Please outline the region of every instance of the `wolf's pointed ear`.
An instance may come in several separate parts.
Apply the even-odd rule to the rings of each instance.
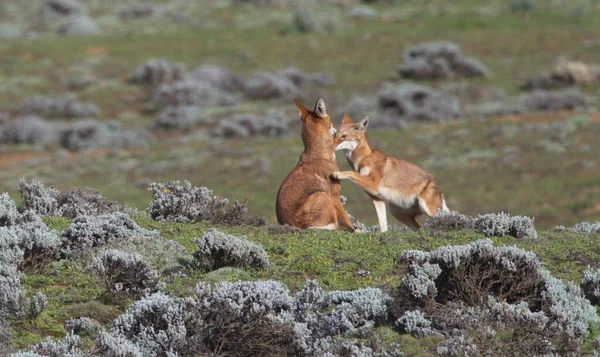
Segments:
[[[366,116],[359,122],[358,126],[358,130],[362,132],[365,132],[368,126],[370,118],[368,117],[370,116]]]
[[[327,115],[326,111],[326,107],[323,99],[321,98],[319,98],[316,103],[315,106],[314,112],[318,117],[323,118]]]
[[[346,113],[345,113],[343,117],[342,125],[343,124],[353,124],[353,122],[350,116]]]
[[[301,104],[297,98],[294,98],[294,100],[295,104],[298,109],[298,115],[300,119],[304,119],[306,116],[308,112],[308,109],[302,104]]]

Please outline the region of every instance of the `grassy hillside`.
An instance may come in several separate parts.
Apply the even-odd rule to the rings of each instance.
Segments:
[[[110,291],[109,278],[93,268],[100,254],[110,248],[141,256],[157,275],[164,307],[182,302],[192,313],[162,341],[184,356],[210,355],[199,350],[187,351],[175,342],[185,326],[184,340],[209,349],[214,356],[299,355],[286,351],[253,353],[224,348],[239,336],[266,349],[272,346],[260,338],[274,336],[276,348],[293,344],[284,338],[303,336],[323,348],[345,348],[344,356],[373,356],[364,349],[402,351],[405,356],[465,355],[470,343],[480,349],[479,355],[593,355],[600,339],[594,311],[600,304],[592,286],[586,286],[586,301],[577,287],[585,276],[589,284],[600,284],[600,234],[561,228],[600,218],[600,114],[597,109],[600,81],[566,89],[587,103],[551,110],[554,100],[533,110],[511,111],[529,93],[519,88],[530,76],[551,71],[560,58],[596,65],[600,56],[600,6],[593,0],[563,1],[373,1],[367,9],[354,7],[367,2],[338,1],[274,2],[263,7],[226,0],[207,1],[156,0],[151,15],[131,19],[119,14],[135,1],[113,2],[82,0],[74,16],[88,15],[102,33],[92,36],[58,36],[68,17],[45,18],[42,0],[27,1],[9,0],[0,2],[0,193],[8,192],[19,208],[19,213],[0,195],[0,286],[22,293],[13,304],[28,305],[35,293],[44,293],[48,302],[40,314],[9,311],[9,302],[0,307],[0,357],[24,349],[47,338],[63,339],[66,321],[87,316],[109,331],[119,317],[148,302],[142,295]],[[534,218],[538,238],[516,238],[501,218],[493,228],[505,233],[485,237],[481,228],[357,233],[298,230],[275,225],[275,197],[279,186],[303,151],[293,95],[310,107],[321,96],[337,127],[348,102],[358,96],[367,104],[359,105],[354,120],[369,113],[371,120],[368,136],[372,145],[388,154],[416,164],[433,173],[451,209],[472,217],[499,211]],[[167,105],[159,103],[154,87],[127,83],[139,65],[157,57],[186,66],[185,76],[203,64],[223,66],[245,81],[257,71],[275,71],[292,66],[309,73],[323,72],[336,83],[328,86],[322,79],[270,99],[252,99],[244,92],[234,93],[235,105],[194,104],[202,123],[182,129],[163,130],[154,124]],[[89,187],[130,208],[121,208],[142,228],[159,232],[139,238],[136,233],[68,254],[66,232],[79,222],[63,212],[48,213],[47,195],[28,208],[16,188],[22,176],[63,191]],[[85,151],[67,147],[62,136],[30,143],[10,143],[11,125],[24,119],[23,103],[37,95],[53,96],[72,95],[78,102],[95,104],[101,114],[84,118],[39,114],[40,122],[64,135],[66,129],[91,119],[97,131],[110,121],[119,124],[116,133],[139,130],[139,145],[112,146],[106,142]],[[150,183],[183,180],[212,189],[216,196],[247,202],[248,213],[264,217],[268,223],[260,226],[154,221],[145,210],[152,198]],[[217,289],[219,282],[260,281],[277,280],[289,288],[289,300],[307,299],[305,315],[296,311],[261,312],[239,324],[226,308],[202,311],[202,281]],[[451,41],[490,70],[490,77],[409,80],[398,75],[406,48],[430,41]],[[380,89],[411,84],[423,85],[460,101],[458,118],[427,122],[396,113],[391,116],[377,99]],[[197,240],[214,228],[237,237],[244,236],[264,250],[271,264],[261,269],[248,264],[209,270],[198,256]],[[256,116],[258,124],[281,119],[284,133],[223,138],[215,129],[243,115]],[[349,182],[342,182],[348,212],[369,226],[377,222],[368,196]],[[409,264],[398,257],[413,249],[431,253],[441,247],[463,245],[439,263],[440,274],[417,252]],[[77,356],[114,356],[100,348],[97,335],[82,333]],[[462,256],[469,244],[487,238],[493,242],[492,259],[482,255]],[[417,276],[431,299],[408,297],[409,277]],[[416,320],[411,332],[397,318],[419,310],[428,320]],[[114,345],[136,350],[144,339],[139,331]],[[452,293],[469,286],[482,295],[476,304]],[[450,280],[448,269],[470,261],[475,268]],[[97,219],[93,204],[76,198],[73,204]],[[256,305],[283,299],[269,289]],[[383,300],[385,318],[366,315]],[[540,348],[540,334],[548,338],[558,350]],[[323,290],[303,294],[313,278]],[[339,290],[364,296],[335,300]],[[339,167],[349,169],[343,153],[337,153]],[[90,224],[78,232],[82,237],[97,228]],[[303,349],[305,355],[319,355],[312,345]],[[437,347],[451,345],[451,353],[436,352]],[[110,223],[107,236],[123,227]],[[81,142],[96,134],[82,130]],[[211,330],[203,322],[223,324]],[[44,129],[38,136],[52,135]],[[32,207],[37,213],[22,213]]]

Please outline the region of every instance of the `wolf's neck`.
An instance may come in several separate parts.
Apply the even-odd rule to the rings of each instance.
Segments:
[[[372,154],[373,150],[369,143],[365,137],[364,141],[361,141],[357,147],[352,151],[348,151],[345,153],[347,158],[354,170],[357,170],[363,160],[367,157]]]
[[[333,141],[331,143],[320,141],[316,141],[304,141],[304,151],[302,156],[313,158],[317,158],[326,160],[335,161],[335,154],[334,150]]]

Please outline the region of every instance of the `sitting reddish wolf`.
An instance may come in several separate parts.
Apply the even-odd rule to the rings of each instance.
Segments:
[[[354,171],[334,172],[331,177],[339,180],[348,179],[358,185],[370,195],[377,215],[381,232],[387,231],[386,202],[393,216],[399,221],[414,229],[418,229],[419,225],[415,218],[423,214],[430,216],[435,216],[439,208],[448,212],[443,195],[438,188],[433,175],[410,163],[387,155],[380,151],[371,147],[365,134],[369,120],[368,116],[364,118],[357,124],[346,114],[335,141],[335,151],[344,150],[349,163]]]
[[[326,111],[324,100],[319,98],[313,111],[309,110],[296,100],[295,101],[302,124],[302,138],[304,145],[304,150],[296,167],[291,171],[282,184],[277,195],[276,206],[276,212],[278,223],[302,228],[341,229],[351,231],[355,231],[354,227],[347,215],[340,200],[340,194],[341,186],[339,181],[329,178],[332,173],[339,170],[335,157],[333,136],[335,132],[332,122]]]

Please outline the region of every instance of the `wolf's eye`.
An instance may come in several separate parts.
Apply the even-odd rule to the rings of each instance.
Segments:
[[[347,136],[347,134],[343,134],[342,136],[341,134],[341,139],[345,139]]]

